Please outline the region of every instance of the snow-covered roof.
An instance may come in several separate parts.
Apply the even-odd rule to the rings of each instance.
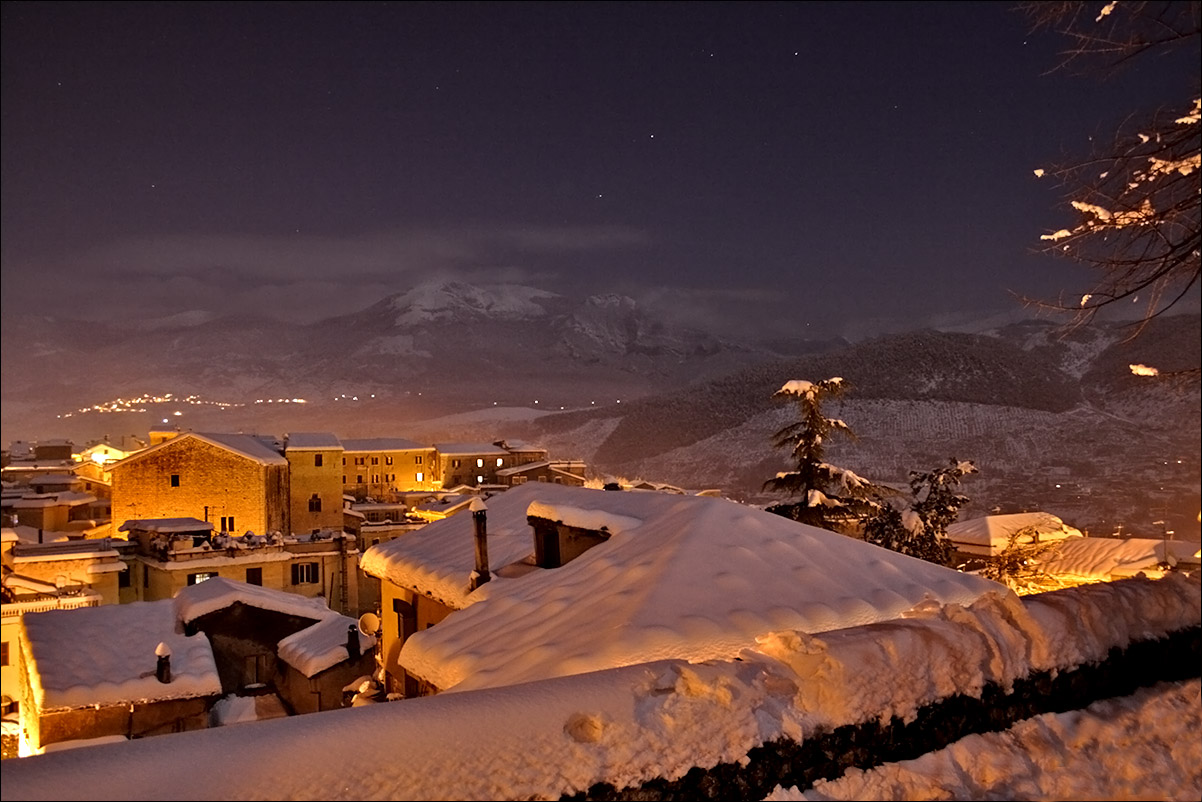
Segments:
[[[335,434],[323,432],[299,432],[286,434],[286,449],[321,450],[343,450],[343,445]]]
[[[311,677],[348,659],[348,629],[354,629],[359,642],[361,655],[375,647],[376,638],[360,633],[355,619],[336,614],[284,638],[278,643],[278,654],[279,658],[306,676]]]
[[[993,515],[953,523],[947,527],[947,537],[962,551],[986,555],[999,553],[1007,547],[1011,535],[1020,530],[1031,528],[1038,532],[1038,538],[1042,542],[1082,535],[1080,531],[1065,524],[1059,517],[1047,512],[1038,511],[1011,514]],[[1024,536],[1019,542],[1030,543],[1032,539]]]
[[[73,485],[81,480],[73,474],[55,473],[46,473],[31,481],[35,482],[40,485],[51,485],[55,484],[66,485]]]
[[[237,602],[254,607],[318,621],[339,616],[320,599],[307,598],[299,595],[221,577],[216,577],[181,589],[173,599],[176,620],[184,624],[210,613],[227,607]]]
[[[1113,577],[1130,576],[1145,570],[1155,568],[1159,563],[1167,561],[1174,564],[1181,562],[1198,563],[1199,544],[1195,542],[1142,538],[1123,539],[1092,537],[1070,537],[1062,540],[1052,552],[1038,556],[1040,569],[1050,574],[1093,580],[1108,580]]]
[[[480,443],[462,442],[460,443],[434,443],[433,447],[441,456],[506,456],[510,452],[491,443]]]
[[[404,438],[365,438],[361,439],[344,439],[342,442],[344,450],[348,452],[373,452],[396,451],[423,449],[429,449],[433,446],[426,445]]]
[[[507,468],[496,470],[496,476],[508,476],[522,473],[530,471],[548,468],[552,463],[548,460],[525,463]]]
[[[177,632],[172,600],[165,600],[24,614],[23,622],[28,648],[30,681],[34,698],[42,710],[155,701],[221,694],[221,686],[209,640],[203,635],[187,636]],[[164,642],[171,650],[171,683],[160,683],[155,675],[157,646]]]
[[[13,500],[8,505],[15,509],[32,509],[62,506],[74,507],[93,503],[97,501],[97,497],[89,493],[69,491],[25,496]]]
[[[131,519],[126,521],[118,527],[118,531],[144,531],[160,533],[175,533],[205,531],[212,531],[214,527],[213,523],[190,517],[179,517],[175,518],[137,519]]]
[[[164,449],[177,447],[179,443],[189,438],[195,439],[238,454],[266,465],[288,465],[287,461],[282,454],[259,437],[242,434],[187,432],[145,449],[138,451],[115,463],[114,466],[128,465]]]
[[[556,485],[526,484],[489,500],[488,553],[497,578],[468,595],[468,578],[474,567],[473,522],[465,516],[438,521],[412,534],[369,550],[363,560],[364,570],[405,587],[415,587],[462,609],[435,627],[412,635],[402,650],[402,665],[441,688],[493,686],[667,658],[704,660],[735,655],[765,632],[786,628],[816,632],[891,619],[928,597],[947,603],[970,603],[982,594],[1001,589],[998,584],[720,498],[596,490]],[[530,556],[534,548],[528,513],[592,530],[607,529],[609,538],[561,568],[530,571],[508,580],[504,566]]]

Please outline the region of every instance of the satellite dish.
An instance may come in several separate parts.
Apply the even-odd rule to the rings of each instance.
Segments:
[[[360,632],[364,635],[375,637],[379,630],[381,622],[380,617],[370,611],[361,615],[358,620],[358,627]]]

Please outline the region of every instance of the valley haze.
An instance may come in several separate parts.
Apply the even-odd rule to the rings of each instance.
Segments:
[[[772,450],[768,439],[794,412],[770,397],[788,379],[845,377],[852,390],[830,411],[847,422],[858,438],[830,444],[830,459],[876,481],[901,485],[911,470],[927,470],[953,457],[973,460],[981,469],[963,488],[973,503],[961,516],[1043,508],[1099,535],[1117,530],[1153,536],[1168,528],[1179,538],[1198,539],[1200,407],[1197,383],[1186,386],[1132,376],[1128,364],[1150,364],[1167,371],[1199,365],[1200,317],[1192,312],[1156,320],[1138,337],[1117,321],[1066,332],[1056,321],[1037,319],[1023,309],[978,321],[849,340],[725,336],[686,326],[619,293],[573,298],[525,284],[432,281],[383,299],[360,312],[300,325],[214,316],[201,312],[107,323],[12,315],[4,318],[3,435],[5,442],[62,437],[77,442],[145,435],[150,426],[168,424],[185,430],[272,433],[324,430],[344,438],[398,436],[426,442],[515,438],[537,441],[558,458],[587,460],[596,473],[665,482],[691,489],[717,488],[742,501],[770,503],[762,482],[787,465],[786,454]]]

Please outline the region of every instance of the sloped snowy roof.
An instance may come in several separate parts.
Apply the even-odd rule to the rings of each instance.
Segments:
[[[354,629],[360,645],[360,653],[366,653],[375,646],[375,637],[359,633],[356,620],[337,614],[282,639],[278,645],[278,657],[305,675],[311,677],[348,659],[348,629]]]
[[[64,506],[73,507],[97,502],[97,497],[89,493],[68,491],[60,492],[25,496],[12,500],[10,505],[15,509],[31,509]]]
[[[344,446],[334,434],[323,432],[299,432],[286,434],[286,449],[323,450],[342,450]]]
[[[1114,576],[1131,576],[1143,570],[1153,568],[1168,557],[1172,562],[1198,562],[1199,543],[1145,538],[1124,539],[1091,537],[1071,537],[1062,540],[1055,550],[1043,556],[1039,567],[1047,573],[1096,580],[1107,580]]]
[[[254,607],[318,621],[341,616],[329,608],[323,600],[303,596],[221,577],[215,577],[205,581],[182,588],[173,599],[176,620],[182,624],[239,602]]]
[[[554,485],[525,485],[489,500],[489,557],[502,574],[468,596],[467,581],[474,564],[472,521],[466,517],[436,523],[379,548],[389,557],[366,569],[375,575],[403,578],[402,585],[433,588],[469,605],[433,628],[412,635],[401,652],[402,665],[443,689],[488,687],[668,658],[696,661],[733,656],[766,632],[784,629],[818,632],[891,619],[929,597],[944,603],[968,604],[983,594],[1001,590],[998,584],[724,499],[655,493],[613,492]],[[531,571],[507,580],[502,567],[529,555],[534,548],[527,513],[590,529],[606,528],[611,537],[561,568]]]
[[[177,632],[172,600],[164,600],[24,614],[23,623],[28,647],[29,673],[33,696],[42,710],[63,709],[221,694],[221,686],[209,640],[204,635],[186,636]],[[156,648],[163,642],[171,649],[171,683],[160,683],[155,676]]]
[[[145,449],[135,452],[112,465],[116,467],[129,464],[164,449],[172,448],[189,437],[236,453],[266,465],[288,465],[287,460],[276,450],[257,436],[239,434],[187,432]]]
[[[464,455],[479,456],[507,456],[509,452],[491,443],[436,443],[432,445],[441,455],[450,456],[460,456]]]
[[[215,528],[211,522],[189,517],[180,517],[176,518],[138,519],[126,520],[117,531],[133,531],[137,530],[162,533],[173,533],[203,531],[211,531]]]
[[[1038,532],[1040,542],[1082,535],[1080,531],[1065,524],[1059,517],[1047,512],[1030,512],[987,516],[954,523],[947,527],[947,537],[960,549],[971,553],[988,554],[998,554],[1007,547],[1010,536],[1019,530],[1034,527]],[[1031,538],[1024,538],[1020,542],[1029,543]]]
[[[364,439],[344,439],[342,443],[345,451],[350,452],[396,451],[433,448],[432,446],[426,445],[405,438],[368,438]]]

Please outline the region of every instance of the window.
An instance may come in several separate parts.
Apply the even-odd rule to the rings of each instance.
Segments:
[[[364,465],[365,463],[365,458],[363,457],[357,457],[356,456],[354,465]]]
[[[295,563],[291,565],[291,576],[293,585],[306,584],[314,584],[319,582],[318,562],[307,562],[305,563]]]
[[[143,580],[142,584],[143,588],[149,588],[150,583],[149,580],[149,566],[143,564],[142,569],[142,576]]]
[[[481,458],[477,458],[476,463],[477,468],[483,467],[485,461]]]
[[[248,584],[262,586],[263,582],[262,577],[262,568],[260,567],[246,568],[246,583]]]
[[[314,467],[323,467],[323,454],[314,454]]]
[[[344,456],[341,461],[341,463],[344,467],[346,464],[346,459]]]
[[[322,503],[318,494],[314,493],[308,502],[308,508],[310,512],[322,512]]]
[[[371,458],[371,464],[374,465],[378,465],[379,463],[379,458],[374,456],[372,457]]]
[[[512,484],[516,485],[519,484],[523,484],[527,482],[527,477],[523,476],[514,476],[512,479]]]
[[[131,569],[127,566],[118,573],[118,584],[119,588],[128,588],[132,586]]]
[[[363,475],[356,475],[356,484],[363,484]]]
[[[179,474],[172,474],[170,477],[170,487],[180,487],[180,478]]]
[[[452,468],[459,468],[462,462],[458,459],[453,459],[452,462]]]
[[[10,665],[10,657],[9,642],[5,641],[0,644],[0,665],[6,666]]]
[[[187,585],[192,586],[216,577],[219,575],[215,572],[200,572],[187,575]]]
[[[423,464],[423,458],[421,455],[417,455],[416,457],[415,455],[415,465],[419,465]]]
[[[342,484],[345,485],[346,483],[346,475],[342,475]]]
[[[374,484],[378,484],[380,480],[380,478],[378,474],[373,474],[372,477],[372,483]]]
[[[415,475],[415,481],[420,483],[424,481],[424,473],[419,471]]]
[[[235,521],[234,516],[222,516],[220,520],[221,531],[231,533],[235,531]]]
[[[497,458],[496,461],[496,466],[498,467],[502,467],[504,463],[504,462],[503,458]]]
[[[393,457],[389,456],[385,457],[385,464],[388,465],[392,465],[393,463]]]
[[[482,484],[485,478],[481,475],[477,475],[476,478],[477,484]]]

